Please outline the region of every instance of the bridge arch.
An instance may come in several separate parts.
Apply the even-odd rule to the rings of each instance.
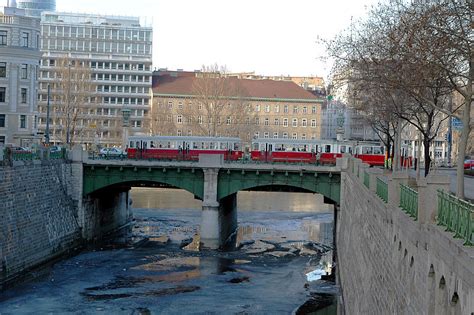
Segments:
[[[84,165],[83,188],[83,197],[108,187],[120,186],[120,185],[133,187],[134,186],[142,186],[159,187],[160,185],[173,187],[185,190],[193,194],[199,199],[203,199],[203,189],[204,175],[202,169],[186,168],[147,167],[125,166],[118,166]]]
[[[261,190],[265,187],[285,187],[291,190],[295,188],[300,191],[305,191],[320,194],[334,203],[339,204],[340,200],[340,174],[334,174],[330,172],[292,171],[260,170],[251,171],[237,170],[220,170],[218,182],[218,201],[239,191],[246,190]]]

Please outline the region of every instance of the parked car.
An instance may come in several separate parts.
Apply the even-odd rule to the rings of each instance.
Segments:
[[[474,169],[474,159],[467,159],[469,160],[465,160],[464,163],[464,169]]]
[[[62,148],[59,146],[55,146],[57,145],[49,147],[49,151],[53,153],[56,152],[61,152]]]
[[[122,149],[113,147],[114,148],[102,148],[99,153],[99,156],[104,157],[124,157],[125,155],[125,154]]]
[[[19,153],[31,153],[31,150],[25,147],[12,147],[11,150],[12,152]]]

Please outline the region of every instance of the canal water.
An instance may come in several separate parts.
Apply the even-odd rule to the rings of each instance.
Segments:
[[[238,194],[238,215],[239,227],[235,249],[228,251],[199,251],[199,232],[201,201],[193,199],[192,195],[181,190],[136,188],[131,193],[134,218],[129,233],[115,236],[102,244],[85,250],[79,254],[31,273],[27,280],[0,294],[0,314],[57,314],[70,313],[95,314],[336,314],[336,298],[338,291],[332,282],[326,280],[333,264],[332,259],[333,235],[333,218],[332,207],[323,204],[322,196],[312,194],[271,192],[242,192]]]

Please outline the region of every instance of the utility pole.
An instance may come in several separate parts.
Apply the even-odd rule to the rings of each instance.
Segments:
[[[68,147],[70,143],[70,92],[71,82],[71,78],[70,74],[71,66],[70,62],[68,60],[68,80],[67,85],[68,83],[67,90],[67,100],[66,109],[67,113],[66,124],[66,143]]]
[[[47,113],[46,122],[45,141],[47,146],[49,146],[50,142],[50,132],[49,128],[50,110],[50,84],[48,84],[47,103]]]

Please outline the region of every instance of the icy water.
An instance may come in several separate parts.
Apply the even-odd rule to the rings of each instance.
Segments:
[[[79,254],[32,273],[29,280],[0,294],[0,314],[60,314],[69,313],[92,314],[325,314],[336,314],[334,297],[338,290],[332,283],[320,279],[332,266],[332,225],[333,215],[328,206],[321,206],[322,199],[312,194],[258,193],[238,193],[238,213],[239,227],[236,251],[199,251],[199,228],[201,203],[183,191],[151,189],[134,189],[132,193],[134,213],[131,235],[116,237],[96,248],[85,250]]]

